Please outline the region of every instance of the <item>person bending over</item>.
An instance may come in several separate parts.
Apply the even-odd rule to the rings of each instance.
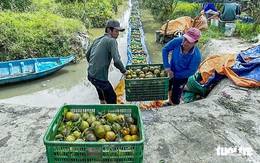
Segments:
[[[163,106],[171,106],[180,104],[180,99],[185,85],[189,77],[193,75],[197,70],[200,64],[201,60],[201,54],[199,49],[197,45],[196,45],[199,40],[201,36],[201,31],[196,28],[189,28],[182,37],[179,37],[172,40],[165,45],[162,50],[162,56],[165,72],[170,74],[169,88],[168,97],[168,102],[164,103]],[[169,58],[170,55],[170,60]]]

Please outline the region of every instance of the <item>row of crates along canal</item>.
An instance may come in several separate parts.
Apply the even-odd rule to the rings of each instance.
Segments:
[[[167,95],[168,91],[169,79],[169,75],[164,73],[164,68],[163,64],[152,64],[150,58],[149,54],[147,50],[145,42],[145,38],[140,15],[139,0],[132,0],[132,6],[129,21],[128,36],[127,40],[128,44],[127,49],[128,60],[126,68],[130,71],[130,75],[125,76],[125,83],[126,101],[144,101],[165,100],[169,97]]]

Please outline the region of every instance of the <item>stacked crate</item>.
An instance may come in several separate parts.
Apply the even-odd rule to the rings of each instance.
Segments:
[[[139,11],[139,0],[132,0],[132,5],[131,12],[129,20],[128,39],[128,46],[127,50],[128,56],[128,62],[126,68],[132,74],[125,76],[125,83],[126,101],[145,101],[162,100],[166,100],[167,98],[168,87],[169,83],[169,79],[168,75],[164,76],[156,75],[150,75],[146,73],[153,73],[151,72],[147,72],[141,77],[134,71],[146,67],[150,68],[153,67],[157,67],[161,71],[165,70],[163,64],[151,64],[150,56],[149,55],[145,43],[145,38]]]
[[[145,41],[144,32],[143,32],[141,20],[139,10],[139,1],[137,0],[132,0],[132,5],[131,12],[129,20],[128,43],[127,51],[128,55],[128,64],[145,64],[150,63],[150,58],[148,52],[146,48]]]

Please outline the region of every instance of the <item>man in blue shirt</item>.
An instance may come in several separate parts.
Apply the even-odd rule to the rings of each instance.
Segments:
[[[165,45],[162,50],[163,64],[164,64],[165,72],[170,74],[169,89],[169,101],[164,104],[164,106],[178,105],[180,102],[180,100],[183,90],[184,87],[187,82],[188,78],[194,74],[197,70],[200,64],[201,60],[201,54],[196,44],[198,44],[197,43],[201,36],[201,31],[196,28],[189,28],[182,37],[179,37],[172,40]],[[170,61],[169,59],[169,54],[171,57]]]

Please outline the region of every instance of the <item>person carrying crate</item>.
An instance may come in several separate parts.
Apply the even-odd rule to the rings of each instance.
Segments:
[[[119,36],[119,32],[122,32],[126,29],[120,27],[120,23],[116,20],[109,20],[106,25],[105,30],[105,34],[95,39],[92,44],[88,50],[86,54],[86,58],[89,64],[88,67],[88,79],[95,87],[98,93],[99,99],[101,104],[117,104],[117,97],[115,92],[111,84],[108,80],[108,72],[110,64],[113,58],[115,68],[121,70],[119,71],[127,76],[128,72],[122,62],[118,50],[118,44],[116,40]]]
[[[201,54],[199,49],[197,45],[196,45],[199,40],[201,36],[201,31],[196,28],[189,28],[182,37],[179,37],[172,40],[165,45],[162,50],[162,56],[165,72],[170,74],[169,88],[168,93],[168,101],[162,105],[165,106],[172,106],[180,104],[180,99],[185,85],[187,82],[189,77],[195,74],[200,64],[201,60]],[[170,60],[168,59],[170,55]]]

